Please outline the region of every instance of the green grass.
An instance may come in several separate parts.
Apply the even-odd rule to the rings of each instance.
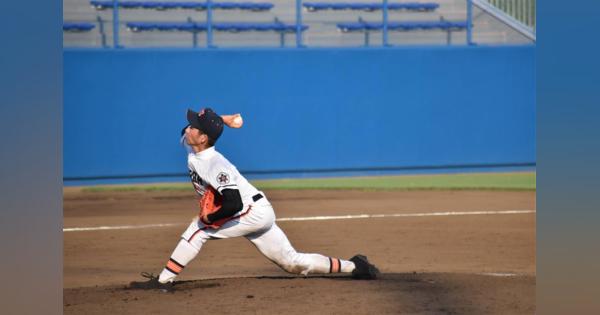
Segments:
[[[358,177],[341,177],[333,178],[299,179],[256,180],[250,182],[261,190],[288,189],[349,189],[372,190],[536,190],[536,172],[518,172],[516,173],[478,173],[456,174],[430,175]],[[170,183],[163,184],[120,185],[85,187],[81,190],[88,192],[129,191],[192,191],[191,183]]]

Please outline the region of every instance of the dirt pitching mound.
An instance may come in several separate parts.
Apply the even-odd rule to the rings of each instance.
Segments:
[[[277,314],[395,314],[404,313],[435,314],[534,314],[535,278],[531,276],[498,276],[471,274],[430,273],[392,273],[383,275],[376,281],[358,281],[346,276],[321,276],[299,277],[289,276],[228,278],[175,282],[175,293],[163,293],[159,291],[132,290],[124,286],[105,286],[64,289],[64,314],[84,314],[155,314],[159,313],[180,314],[237,314],[242,310],[246,313]]]

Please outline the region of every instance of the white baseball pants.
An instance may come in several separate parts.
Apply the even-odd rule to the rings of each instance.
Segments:
[[[240,216],[227,222],[217,229],[208,228],[196,217],[182,235],[182,238],[173,253],[167,265],[160,275],[159,282],[172,281],[182,270],[199,252],[206,241],[213,239],[222,239],[243,236],[252,242],[263,255],[289,273],[306,275],[310,273],[322,273],[351,272],[355,267],[353,262],[316,254],[298,253],[293,247],[284,233],[276,224],[274,209],[265,197],[254,203]]]

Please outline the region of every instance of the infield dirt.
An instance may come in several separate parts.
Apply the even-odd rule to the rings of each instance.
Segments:
[[[196,203],[193,192],[84,192],[75,188],[64,188],[64,228],[172,223],[177,226],[142,229],[64,232],[64,314],[104,314],[108,313],[231,314],[235,313],[282,314],[533,314],[535,310],[535,213],[511,214],[353,219],[346,220],[277,222],[299,252],[315,252],[346,259],[358,253],[365,254],[382,272],[381,279],[373,281],[356,281],[344,276],[293,276],[284,272],[261,255],[247,240],[240,238],[207,242],[198,256],[182,272],[174,294],[124,289],[131,280],[141,280],[140,271],[160,272],[187,225],[196,212]],[[356,190],[296,191],[264,191],[279,217],[291,217],[358,214],[397,214],[457,211],[535,210],[535,191],[360,191]]]

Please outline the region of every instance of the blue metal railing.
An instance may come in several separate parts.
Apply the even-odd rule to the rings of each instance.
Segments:
[[[114,48],[120,48],[119,41],[119,0],[113,0],[113,44]]]
[[[112,0],[113,20],[113,48],[124,48],[120,45],[119,38],[119,28],[120,24],[119,17],[119,7],[132,8],[144,8],[143,6],[139,6],[136,2],[128,1]],[[201,4],[206,11],[206,29],[207,37],[206,48],[216,48],[213,44],[213,24],[212,14],[215,7],[223,7],[224,3],[214,2],[211,0],[206,0],[206,3],[194,3]],[[296,18],[295,25],[296,47],[306,47],[303,45],[302,32],[307,29],[302,23],[302,0],[296,0]],[[389,28],[388,13],[390,6],[387,0],[382,0],[381,11],[382,9],[382,45],[386,47],[390,46],[388,42],[388,34]],[[472,36],[472,22],[473,18],[472,13],[473,0],[466,0],[466,32],[467,30],[466,41],[466,45],[473,45]],[[108,1],[93,1],[92,4],[98,9],[104,9],[108,8]],[[421,11],[430,11],[435,10],[438,6],[429,6]],[[226,3],[233,8],[242,8],[238,5],[234,5]],[[354,9],[352,5],[344,4],[350,9]],[[371,9],[378,9],[379,5],[374,5]],[[261,7],[260,10],[269,9],[272,7],[264,8]],[[318,9],[325,9],[329,8],[325,6]],[[99,2],[103,5],[101,7],[97,6]],[[260,5],[264,6],[269,4],[261,3]],[[313,2],[311,7],[316,7]],[[126,2],[127,6],[122,5]]]
[[[467,24],[467,45],[473,45],[472,38],[472,18],[473,20],[472,13],[472,6],[473,8],[472,0],[467,0],[466,2],[467,6],[466,11],[467,9],[467,18],[466,16]]]
[[[388,46],[388,2],[387,0],[383,0],[382,17],[383,24],[382,41],[383,47]]]
[[[301,29],[302,23],[302,13],[301,6],[302,0],[296,0],[296,46],[299,47],[303,47],[302,38],[302,33]]]
[[[212,0],[208,0],[206,1],[207,5],[207,11],[206,9],[207,15],[206,19],[207,21],[207,48],[213,48],[213,31],[212,12],[213,8],[212,4],[213,4]]]

